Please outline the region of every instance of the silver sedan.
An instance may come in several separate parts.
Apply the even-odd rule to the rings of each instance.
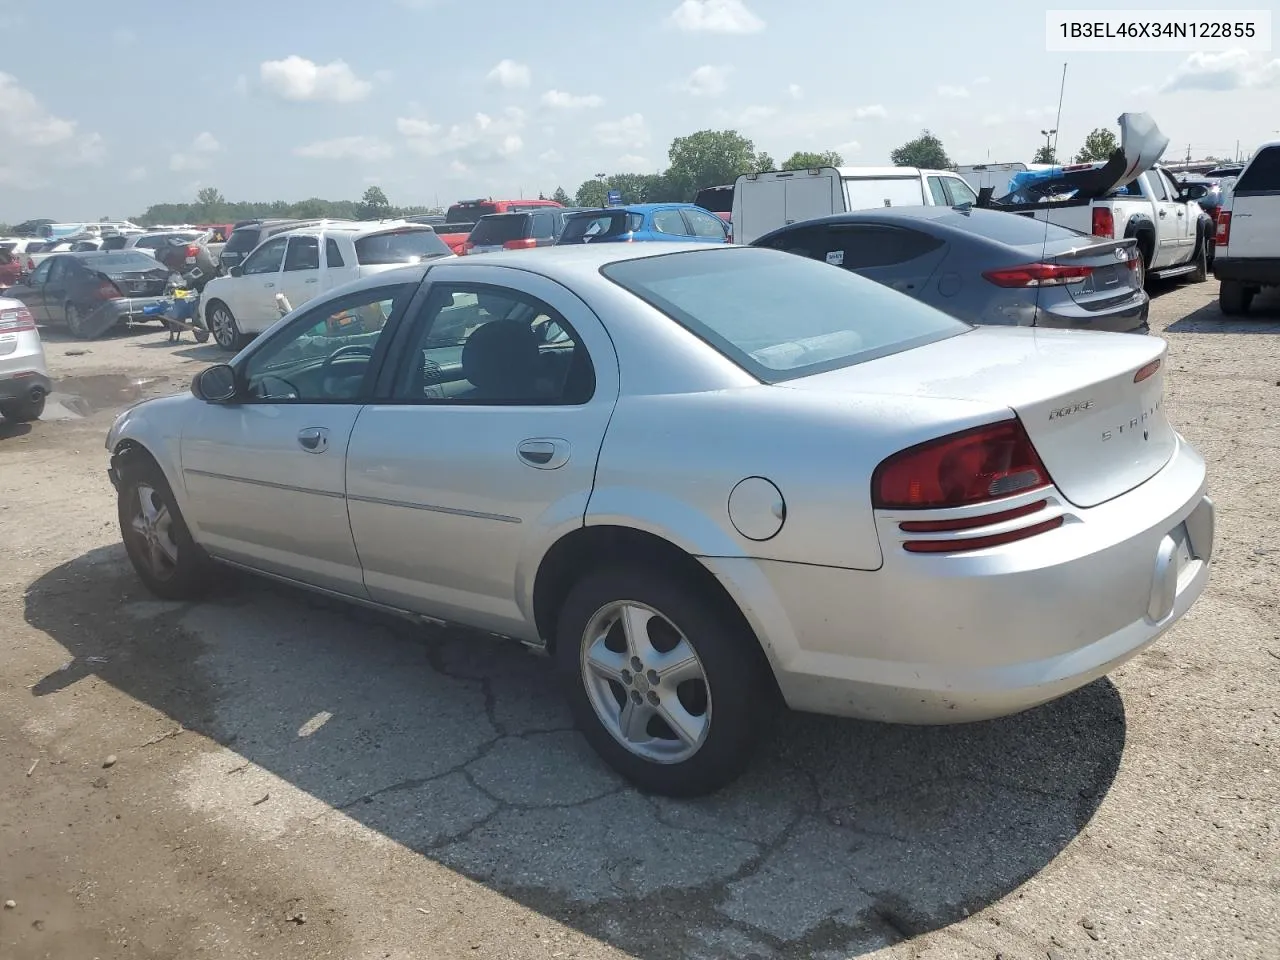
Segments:
[[[161,598],[196,598],[222,563],[428,621],[454,622],[510,637],[556,657],[581,730],[605,760],[645,790],[674,795],[709,793],[741,773],[773,706],[906,723],[954,723],[1017,713],[1087,684],[1141,651],[1180,619],[1206,587],[1214,533],[1204,460],[1170,425],[1163,404],[1168,344],[1152,336],[971,326],[851,272],[770,249],[640,244],[571,247],[470,257],[392,271],[335,289],[282,319],[230,362],[201,371],[188,394],[146,401],[121,414],[107,437],[124,544],[141,580]]]

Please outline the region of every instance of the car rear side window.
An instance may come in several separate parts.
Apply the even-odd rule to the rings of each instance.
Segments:
[[[948,198],[942,183],[942,178],[937,176],[931,176],[927,178],[929,190],[934,204],[941,206],[949,206]]]
[[[613,262],[601,269],[603,275],[662,312],[763,382],[779,382],[838,368],[903,351],[972,330],[968,324],[849,270],[834,270],[822,262],[761,248],[709,248],[696,252],[686,252]]]
[[[1280,192],[1280,145],[1263,149],[1250,163],[1236,182],[1233,191],[1236,195],[1255,193]]]
[[[725,239],[726,233],[723,222],[717,217],[699,210],[686,209],[684,213],[695,236],[712,239]]]
[[[553,238],[555,234],[555,217],[550,211],[540,211],[531,214],[531,227],[530,236],[541,239]]]
[[[656,211],[653,216],[653,226],[655,231],[660,233],[681,236],[689,236],[689,230],[683,218],[679,209],[669,209]]]
[[[870,223],[847,223],[804,227],[794,231],[785,231],[761,245],[852,269],[876,268],[907,262],[939,248],[945,241],[919,231],[901,227]]]
[[[334,239],[328,238],[326,241],[326,262],[328,267],[332,268],[345,266],[339,247]]]
[[[357,239],[354,244],[358,264],[367,266],[374,265],[410,264],[427,259],[451,254],[449,247],[430,229],[403,229],[374,234]]]
[[[526,236],[526,230],[532,215],[524,213],[514,213],[487,216],[478,221],[469,238],[472,243],[478,246],[489,245],[500,245],[509,241],[521,239]]]

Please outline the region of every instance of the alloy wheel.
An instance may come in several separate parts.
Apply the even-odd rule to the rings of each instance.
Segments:
[[[227,307],[219,306],[212,311],[210,318],[210,328],[216,342],[225,349],[233,349],[238,338],[238,329],[234,319]]]
[[[177,543],[174,537],[173,518],[167,506],[154,487],[141,482],[135,489],[135,500],[129,526],[140,556],[154,577],[160,580],[167,580],[172,578],[177,568],[179,556]]]
[[[682,763],[694,755],[705,741],[711,724],[711,699],[705,669],[692,644],[666,617],[652,607],[632,601],[617,601],[600,608],[588,621],[581,643],[580,668],[588,698],[600,722],[626,750],[646,760],[666,764]]]

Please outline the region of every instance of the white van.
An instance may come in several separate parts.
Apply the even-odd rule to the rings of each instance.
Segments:
[[[1254,297],[1263,287],[1280,286],[1280,141],[1271,141],[1259,146],[1229,191],[1224,191],[1223,204],[1218,216],[1212,274],[1220,281],[1219,303],[1223,314],[1233,315],[1246,313]]]
[[[977,202],[977,195],[961,177],[949,171],[901,167],[825,167],[804,170],[780,171],[739,176],[735,184],[732,218],[735,243],[747,244],[775,229],[797,222],[849,211],[891,206],[954,205]]]
[[[980,192],[985,187],[993,187],[993,197],[998,199],[1008,194],[1010,181],[1015,173],[1030,171],[1041,171],[1054,169],[1056,165],[1035,163],[1029,164],[1022,162],[990,163],[957,166],[955,172],[965,180],[973,190]]]

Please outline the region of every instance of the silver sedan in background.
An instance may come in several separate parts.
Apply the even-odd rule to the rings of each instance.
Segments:
[[[1150,644],[1185,614],[1208,582],[1214,523],[1203,458],[1169,424],[1163,404],[1167,344],[1156,337],[972,326],[854,273],[771,249],[681,244],[605,244],[473,256],[391,271],[334,289],[283,318],[231,361],[200,372],[189,394],[145,401],[119,416],[107,439],[124,543],[139,577],[158,597],[196,598],[216,561],[413,617],[459,623],[510,637],[555,655],[578,723],[600,756],[643,789],[674,796],[709,793],[741,773],[778,697],[791,708],[905,723],[954,723],[1016,713],[1090,683]]]

